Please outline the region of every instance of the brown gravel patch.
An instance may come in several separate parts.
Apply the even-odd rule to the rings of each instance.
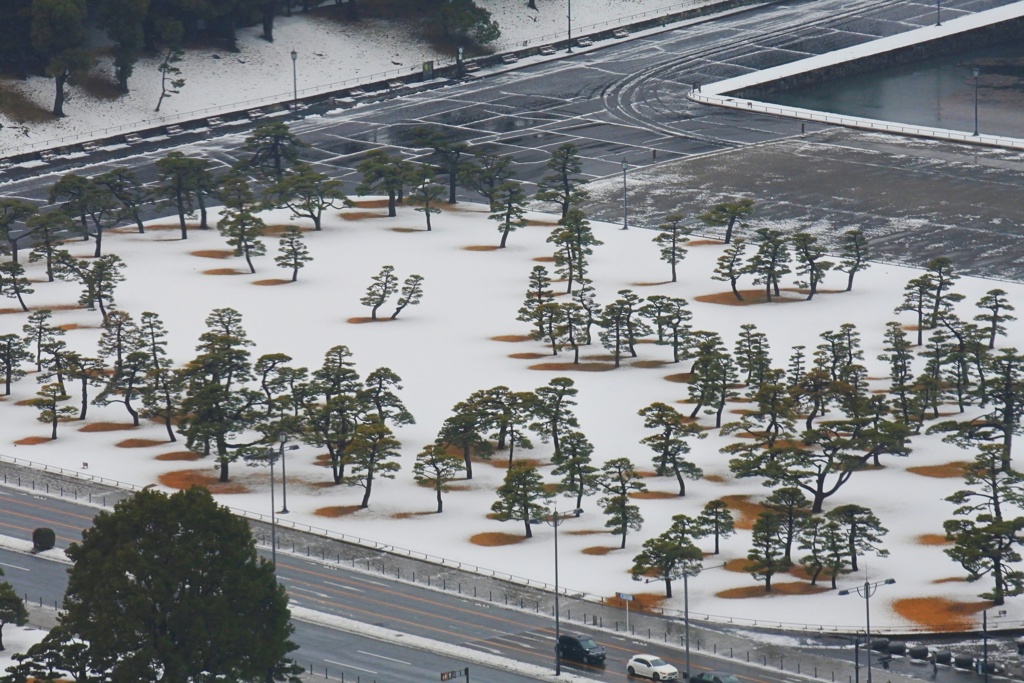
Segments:
[[[389,317],[374,318],[370,317],[353,317],[347,319],[346,322],[353,324],[379,323],[390,322],[394,321]]]
[[[743,297],[743,301],[737,300],[734,294],[730,290],[717,293],[697,296],[695,300],[706,303],[735,306],[744,306],[769,303],[765,296],[764,290],[760,289],[753,290],[740,290],[740,293]],[[805,300],[801,298],[788,297],[784,294],[778,297],[773,296],[771,303],[790,303]]]
[[[922,598],[907,598],[894,601],[892,605],[895,612],[904,618],[926,627],[930,630],[943,631],[965,631],[976,627],[977,623],[976,614],[991,607],[992,603],[988,601],[981,601],[968,603],[951,601],[943,597],[926,597]]]
[[[754,522],[759,514],[765,510],[764,506],[750,501],[750,496],[746,495],[731,495],[721,497],[721,500],[726,504],[729,509],[738,514],[734,522],[736,527],[742,529],[752,529]]]
[[[161,461],[194,461],[199,460],[202,456],[199,454],[192,451],[184,450],[186,451],[178,451],[157,455],[154,459]]]
[[[728,599],[737,599],[763,597],[769,597],[773,595],[807,595],[828,592],[831,588],[821,585],[813,585],[803,582],[773,582],[771,592],[765,591],[763,584],[742,587],[724,590],[716,593],[716,597]]]
[[[90,433],[93,432],[103,432],[116,431],[131,430],[135,429],[135,426],[129,423],[98,422],[85,425],[79,428],[78,431]]]
[[[659,607],[661,606],[665,599],[663,595],[655,593],[632,593],[633,600],[629,602],[629,607],[630,611],[638,610],[641,611]],[[625,609],[627,603],[617,596],[605,598],[604,602],[610,606]]]
[[[483,461],[492,466],[499,469],[503,469],[507,470],[509,466],[509,460],[507,456],[507,451],[495,453],[495,457],[489,460]],[[534,468],[549,467],[552,463],[544,462],[536,458],[525,458],[515,457],[512,462],[520,462]]]
[[[212,269],[203,271],[203,274],[219,276],[228,275],[241,275],[245,272],[236,269],[230,268],[221,268],[219,269]]]
[[[637,492],[629,493],[629,497],[633,499],[649,500],[666,499],[672,499],[681,498],[677,494],[669,492],[655,491],[641,491]]]
[[[922,534],[916,537],[916,542],[921,545],[934,546],[941,546],[952,545],[952,543],[944,534]]]
[[[631,283],[632,286],[641,287],[645,287],[658,286],[672,283],[669,281],[660,281],[658,282],[635,282]]]
[[[508,355],[509,358],[518,359],[525,359],[534,360],[548,357],[551,355],[546,353],[526,352],[520,353],[514,353]]]
[[[116,447],[123,448],[138,448],[167,445],[167,440],[134,439],[126,439],[115,444]]]
[[[583,362],[575,364],[570,362],[551,362],[531,365],[527,368],[533,370],[557,371],[605,372],[615,369],[614,364],[606,363]]]
[[[301,232],[313,232],[313,226],[301,226],[289,224],[275,224],[265,226],[262,233],[265,236],[279,236],[285,234],[290,228],[296,228]]]
[[[95,326],[90,326],[82,325],[75,323],[68,323],[66,324],[58,325],[57,328],[62,330],[67,331],[78,329],[95,329]]]
[[[235,253],[231,250],[198,250],[190,252],[191,255],[204,258],[223,259],[231,258]]]
[[[606,555],[618,549],[617,547],[601,546],[586,547],[580,552],[586,555],[601,556]]]
[[[481,546],[492,547],[511,545],[520,543],[526,540],[525,536],[521,536],[502,532],[486,532],[476,534],[470,537],[469,541],[475,545]]]
[[[350,505],[346,506],[330,506],[316,509],[314,512],[315,515],[324,517],[335,518],[350,515],[355,513],[362,509],[364,509],[357,505]]]
[[[686,246],[717,246],[725,244],[720,240],[703,239],[699,239],[697,240],[691,240],[686,243]]]
[[[711,474],[713,475],[706,475],[702,478],[706,481],[714,483],[724,483],[728,480],[724,476]]]
[[[437,513],[433,510],[429,511],[411,512],[401,512],[392,514],[391,517],[393,519],[407,519],[416,517],[421,516],[425,516],[435,514]]]
[[[340,212],[339,217],[344,220],[351,221],[356,221],[373,218],[382,218],[387,217],[386,212],[361,211]]]
[[[739,573],[748,573],[747,568],[750,564],[750,560],[743,558],[736,558],[725,562],[722,566],[722,568],[727,571]]]
[[[932,581],[933,584],[938,584],[962,582],[966,582],[966,579],[963,577],[947,577],[945,578],[937,579]]]
[[[499,335],[497,336],[490,337],[490,340],[496,341],[507,342],[522,342],[529,341],[530,337],[526,335]]]
[[[217,475],[207,474],[205,470],[180,470],[159,475],[158,481],[169,488],[184,490],[196,486],[200,486],[209,490],[211,494],[227,494],[248,493],[249,489],[241,484],[233,482],[220,483]]]
[[[52,440],[48,437],[26,437],[13,442],[17,445],[37,445],[41,444],[46,443]]]
[[[690,383],[692,379],[692,373],[678,373],[670,375],[664,377],[665,380],[676,383]]]
[[[36,400],[34,399],[23,399],[18,401],[17,400],[14,404],[14,405],[23,406],[27,406],[31,405],[31,401]]]
[[[556,260],[553,256],[542,256],[531,259],[536,262],[547,263],[552,263]],[[563,279],[559,281],[564,281]]]
[[[462,248],[463,250],[470,251],[494,251],[499,250],[499,246],[489,245],[470,245]]]
[[[608,534],[608,530],[602,530],[591,529],[587,530],[572,530],[561,532],[569,535],[580,536],[591,535],[604,534]]]
[[[251,284],[261,286],[274,286],[288,284],[292,281],[291,280],[285,279],[266,279],[262,280],[258,280],[251,283]]]
[[[963,461],[955,461],[944,464],[929,466],[924,466],[908,467],[906,471],[919,475],[934,478],[961,478],[964,473],[964,467],[970,463]]]
[[[423,233],[427,231],[424,229],[416,228],[394,227],[389,229],[394,232],[403,233]]]
[[[631,367],[642,368],[659,368],[670,364],[672,361],[650,360],[641,360],[639,361],[635,361],[631,363]]]
[[[526,226],[539,226],[554,227],[558,225],[557,220],[550,220],[530,219],[526,219]]]
[[[353,206],[361,208],[387,208],[389,201],[388,199],[379,199],[371,200],[353,200],[352,202]]]
[[[0,308],[0,315],[7,314],[12,314],[23,313],[23,311],[19,308]]]
[[[180,231],[180,225],[176,224],[161,224],[151,225],[147,224],[145,228],[147,232],[152,231]],[[186,230],[199,230],[198,225],[192,224],[186,224]]]

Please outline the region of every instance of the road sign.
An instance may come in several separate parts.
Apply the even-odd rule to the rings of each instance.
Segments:
[[[469,669],[467,666],[465,669],[443,672],[440,675],[440,681],[449,681],[457,678],[466,677],[468,682],[469,676]]]
[[[618,598],[624,601],[633,601],[635,597],[631,594],[623,593],[617,593]]]

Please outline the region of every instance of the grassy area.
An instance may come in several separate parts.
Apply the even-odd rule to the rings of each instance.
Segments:
[[[0,78],[0,113],[10,120],[22,124],[46,122],[54,120],[52,113],[49,109],[29,100],[14,87],[14,80],[9,78]]]

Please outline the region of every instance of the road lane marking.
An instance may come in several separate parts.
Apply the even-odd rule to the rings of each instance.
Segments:
[[[332,660],[325,659],[324,661],[328,663],[343,667],[357,670],[375,675],[379,675],[377,671],[375,671],[336,661]]]
[[[24,571],[30,571],[30,569],[25,567],[20,566],[2,562],[0,562],[0,566],[3,566]]]
[[[408,666],[412,666],[412,663],[397,659],[370,652],[357,650],[357,652],[369,656],[378,658],[389,661],[403,664]]]
[[[475,643],[465,643],[465,647],[466,646],[486,651],[493,654],[502,655],[505,653],[501,650],[497,649],[488,647]]]

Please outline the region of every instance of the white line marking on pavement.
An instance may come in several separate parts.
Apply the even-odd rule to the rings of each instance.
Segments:
[[[403,664],[408,666],[412,666],[410,662],[405,661],[396,659],[378,654],[373,653],[364,651],[357,651],[359,653],[370,656],[394,662]]]
[[[376,671],[370,670],[358,667],[353,665],[340,662],[332,660],[327,660],[323,660],[328,663],[347,668],[349,668],[368,673],[375,675],[379,673]]]
[[[499,655],[503,654],[502,651],[494,648],[490,648],[485,646],[474,643],[465,643],[464,646],[473,648]]]
[[[24,571],[31,571],[28,568],[20,566],[7,563],[4,563],[0,562],[0,566],[3,566]]]

